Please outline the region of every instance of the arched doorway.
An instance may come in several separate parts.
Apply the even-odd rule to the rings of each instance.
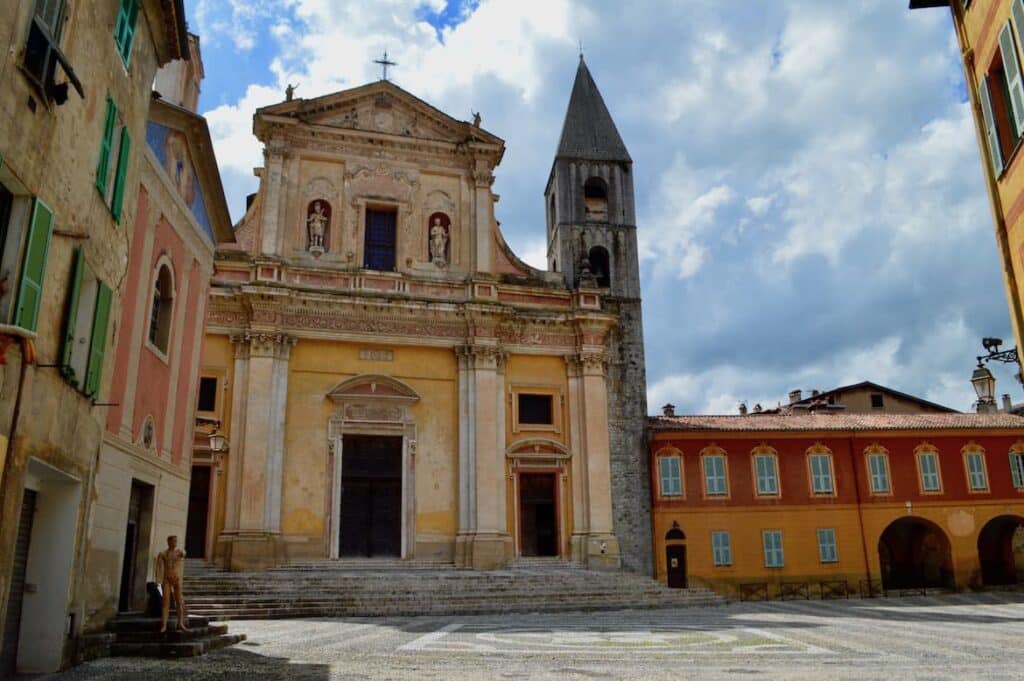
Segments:
[[[671,588],[687,588],[687,582],[685,534],[674,520],[672,528],[665,534],[666,552],[666,565],[667,585]]]
[[[946,588],[953,588],[955,584],[949,539],[939,526],[923,518],[908,516],[897,520],[890,524],[881,535],[878,546],[883,585],[884,589]]]
[[[982,575],[982,583],[987,586],[1016,584],[1024,581],[1024,518],[1008,515],[992,518],[980,531],[978,541],[978,552]]]

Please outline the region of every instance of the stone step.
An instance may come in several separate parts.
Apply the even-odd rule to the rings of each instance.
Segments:
[[[131,656],[169,658],[198,656],[217,649],[244,641],[246,637],[242,634],[225,634],[219,636],[184,642],[120,642],[114,643],[111,648],[111,654],[115,656]]]
[[[124,632],[151,632],[158,633],[162,622],[159,618],[149,617],[138,614],[120,615],[107,624],[107,630],[120,634]],[[189,612],[185,625],[190,629],[200,629],[210,626],[209,618]],[[176,629],[178,621],[177,615],[172,612],[168,619],[168,629]]]
[[[228,633],[228,626],[224,624],[212,624],[208,626],[192,628],[183,632],[168,627],[168,631],[161,633],[157,631],[122,631],[117,633],[116,637],[118,643],[135,643],[167,641],[173,643],[187,642],[212,637],[220,636]]]

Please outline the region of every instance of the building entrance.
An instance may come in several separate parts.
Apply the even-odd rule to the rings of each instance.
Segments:
[[[339,550],[340,557],[397,557],[401,555],[402,507],[402,437],[391,437],[356,435],[344,435],[343,440]]]
[[[14,674],[16,667],[24,592],[25,580],[33,520],[36,504],[36,492],[25,489],[20,515],[13,562],[13,566],[2,646],[0,650],[0,678],[6,678]]]
[[[520,552],[522,556],[558,556],[557,497],[557,473],[519,473],[519,490]]]
[[[146,597],[145,586],[149,556],[153,495],[154,487],[133,479],[130,493],[128,517],[126,525],[119,598],[119,611],[123,612],[138,609],[143,605]]]
[[[206,558],[206,550],[207,528],[211,487],[211,466],[193,466],[190,484],[188,513],[187,518],[185,548],[187,555],[192,558]]]
[[[1011,585],[1024,582],[1024,518],[1006,515],[993,518],[980,531],[978,541],[978,551],[982,574],[982,583],[986,586]]]
[[[912,589],[937,587],[954,588],[954,578],[949,540],[940,527],[922,518],[908,516],[892,522],[881,535],[878,547],[884,589]]]

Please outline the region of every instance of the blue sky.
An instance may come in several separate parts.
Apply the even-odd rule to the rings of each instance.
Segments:
[[[970,409],[973,394],[968,381],[983,335],[1012,338],[981,167],[948,10],[908,11],[903,0],[781,0],[767,4],[739,0],[647,0],[641,4],[602,0],[480,1],[190,0],[190,28],[201,35],[206,74],[200,108],[210,121],[232,215],[239,218],[262,154],[250,131],[254,108],[281,100],[285,83],[298,83],[297,96],[314,97],[380,77],[373,60],[388,48],[396,83],[460,119],[480,110],[484,127],[506,140],[507,151],[496,177],[497,215],[510,245],[535,266],[544,263],[543,192],[574,75],[579,43],[635,162],[650,409],[670,400],[686,412],[733,413],[740,400],[774,406],[791,389],[825,388],[870,379],[960,409]],[[1000,391],[1024,398],[1008,371],[996,367]]]

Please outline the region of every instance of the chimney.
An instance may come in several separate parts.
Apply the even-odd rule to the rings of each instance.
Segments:
[[[811,392],[811,396],[812,398],[817,397],[821,394],[820,390],[816,389],[812,389]]]
[[[1002,399],[1003,411],[1007,413],[1011,413],[1013,405],[1012,400],[1010,394],[1003,394]]]
[[[668,417],[675,417],[675,405],[670,403],[666,403],[662,408],[663,416]]]
[[[802,397],[802,392],[800,389],[796,389],[789,392],[789,403],[793,404],[800,401]]]
[[[759,402],[754,405],[753,411],[756,415],[756,413],[761,413],[762,411],[762,407]]]
[[[738,407],[739,413],[742,417],[743,416],[747,415],[748,411],[747,406],[745,402],[741,402]]]

